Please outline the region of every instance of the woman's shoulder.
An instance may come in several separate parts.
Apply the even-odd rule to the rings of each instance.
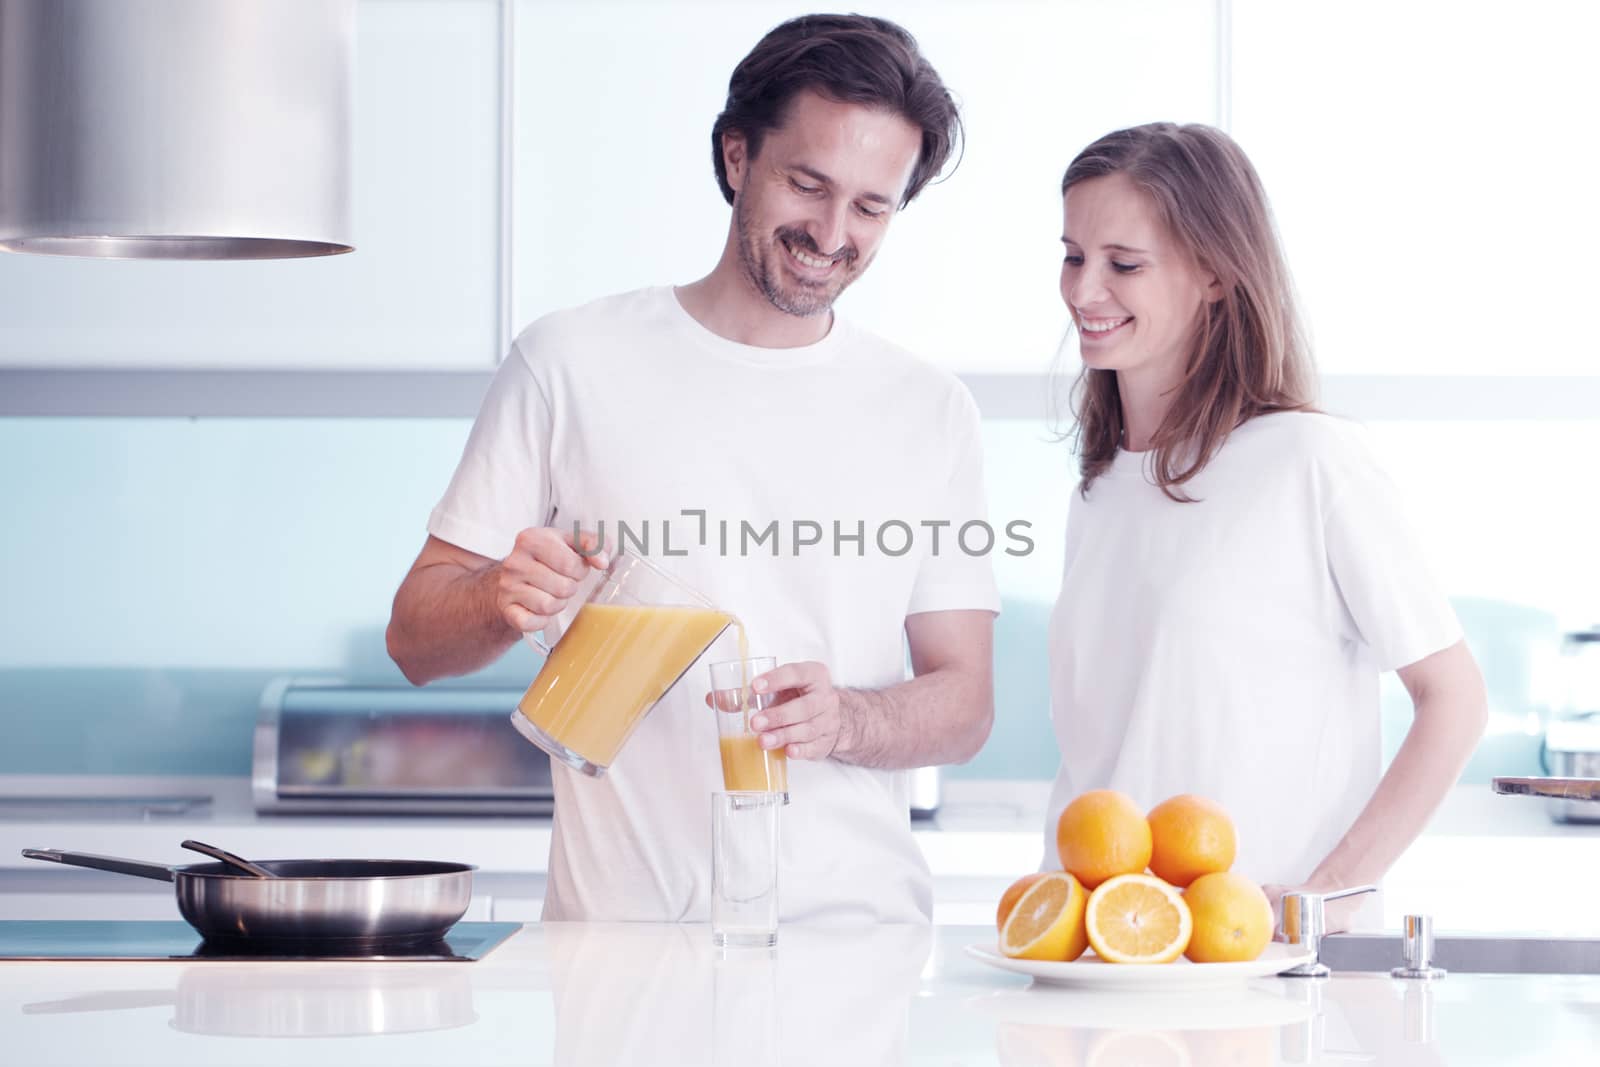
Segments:
[[[1354,420],[1317,411],[1283,411],[1257,416],[1238,426],[1230,436],[1230,443],[1245,446],[1288,459],[1301,458],[1312,461],[1371,460],[1371,447],[1365,427]]]
[[[1263,472],[1272,471],[1292,477],[1311,477],[1332,487],[1382,476],[1382,467],[1365,426],[1356,420],[1314,411],[1287,411],[1258,416],[1239,426],[1231,435],[1226,446],[1237,464]]]
[[[1352,419],[1320,412],[1294,411],[1258,416],[1236,429],[1229,445],[1254,454],[1258,463],[1297,478],[1311,479],[1321,485],[1323,498],[1329,501],[1371,494],[1389,480],[1366,426]]]

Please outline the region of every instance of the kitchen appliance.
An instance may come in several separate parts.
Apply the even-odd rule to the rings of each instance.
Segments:
[[[941,804],[942,790],[942,768],[935,766],[912,769],[910,773],[910,814],[913,819],[927,819],[936,815]]]
[[[316,949],[337,941],[383,944],[437,941],[462,917],[471,901],[472,865],[429,861],[353,859],[300,859],[259,861],[273,878],[242,874],[226,863],[216,862],[171,867],[142,861],[48,849],[23,849],[27,858],[174,882],[180,914],[209,942],[262,941],[311,942]]]
[[[1495,778],[1494,787],[1497,793],[1547,797],[1550,817],[1556,822],[1581,823],[1600,823],[1600,762],[1600,626],[1565,634],[1562,651],[1563,696],[1559,715],[1548,723],[1540,752],[1540,762],[1547,777]]]
[[[339,679],[282,677],[263,688],[254,736],[252,790],[255,810],[268,814],[550,815],[555,807],[549,755],[517,737],[506,721],[507,709],[515,708],[524,691],[510,688],[430,686],[423,688],[354,685]],[[924,767],[909,772],[911,818],[934,817],[941,803],[941,767]]]
[[[262,813],[549,815],[554,809],[549,756],[520,740],[505,719],[523,693],[520,689],[445,687],[411,688],[350,685],[336,680],[278,678],[264,687],[254,739],[252,789],[255,808]]]
[[[1578,795],[1581,791],[1568,787],[1559,797],[1552,796],[1549,806],[1550,817],[1558,822],[1600,822],[1600,804],[1592,803],[1591,799],[1600,799],[1600,710],[1551,721],[1547,728],[1542,751],[1544,768],[1554,780],[1571,779],[1593,780],[1597,788],[1593,798]]]
[[[0,250],[87,257],[166,259],[249,259],[321,256],[351,251],[351,137],[354,91],[355,0],[0,0]]]
[[[113,960],[270,961],[354,960],[389,961],[476,961],[521,929],[520,924],[501,922],[459,922],[436,940],[378,946],[356,942],[329,944],[230,941],[216,944],[200,937],[188,923],[172,921],[59,920],[0,920],[0,960]]]

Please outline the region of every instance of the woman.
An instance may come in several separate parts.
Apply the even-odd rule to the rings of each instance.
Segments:
[[[1260,180],[1236,143],[1212,127],[1159,123],[1110,133],[1081,152],[1065,173],[1062,293],[1079,336],[1084,369],[1074,392],[1081,482],[1069,516],[1064,574],[1050,632],[1053,718],[1062,756],[1047,822],[1047,842],[1065,803],[1088,788],[1118,788],[1147,808],[1174,794],[1199,793],[1225,805],[1239,829],[1237,869],[1264,885],[1275,906],[1289,889],[1331,890],[1376,882],[1417,835],[1462,769],[1487,719],[1483,683],[1449,604],[1427,572],[1425,555],[1402,523],[1397,492],[1377,466],[1356,426],[1313,409],[1314,375]],[[1415,704],[1414,722],[1393,762],[1380,779],[1379,675],[1395,669]],[[1329,903],[1330,928],[1347,928],[1364,897]]]

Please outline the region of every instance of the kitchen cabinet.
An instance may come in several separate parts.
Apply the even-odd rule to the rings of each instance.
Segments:
[[[500,105],[501,6],[496,0],[360,0],[355,44],[354,253],[306,260],[214,262],[132,261],[0,255],[0,368],[488,370],[499,357]]]

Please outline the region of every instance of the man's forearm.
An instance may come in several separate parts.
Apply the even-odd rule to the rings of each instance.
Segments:
[[[472,570],[452,564],[438,564],[413,571],[397,593],[386,637],[389,654],[409,681],[418,686],[439,678],[469,673],[492,663],[517,641],[518,636],[496,611],[493,566]]]
[[[947,667],[881,690],[838,689],[842,729],[832,757],[850,764],[890,769],[900,769],[963,762],[973,757],[986,741],[993,719],[993,694],[989,679],[973,677],[973,673]]]

